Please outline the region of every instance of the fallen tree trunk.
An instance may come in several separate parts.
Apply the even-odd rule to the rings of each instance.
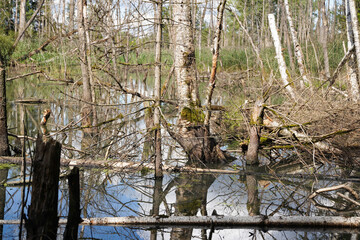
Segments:
[[[73,166],[82,167],[90,167],[88,168],[97,167],[110,168],[113,170],[128,172],[138,171],[142,169],[155,170],[154,163],[133,162],[111,161],[99,161],[91,159],[65,159],[61,158],[60,162],[63,167]],[[184,166],[175,166],[163,165],[163,171],[170,172],[192,172],[209,173],[232,174],[237,174],[240,172],[236,170],[217,169],[199,168]],[[0,164],[2,163],[19,164],[23,161],[23,157],[10,157],[0,156]],[[31,163],[31,158],[26,158],[27,163]]]
[[[187,216],[153,217],[136,217],[132,216],[126,217],[115,217],[93,218],[89,218],[83,219],[81,225],[85,225],[134,226],[156,226],[169,227],[173,226],[204,227],[219,227],[223,228],[242,227],[255,227],[284,229],[285,228],[360,228],[360,217],[323,216],[265,216],[261,215],[259,216]],[[0,224],[19,224],[21,220],[0,220]],[[60,219],[58,224],[67,224],[67,219]]]

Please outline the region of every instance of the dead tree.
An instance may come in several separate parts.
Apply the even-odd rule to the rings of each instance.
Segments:
[[[304,88],[304,83],[306,84],[310,84],[310,82],[307,76],[306,69],[303,60],[303,55],[301,49],[296,33],[293,23],[292,18],[289,7],[288,0],[284,0],[284,4],[287,18],[290,30],[290,32],[292,40],[294,47],[295,56],[296,56],[299,68],[300,73],[302,77],[302,80],[300,80],[300,84],[301,88]]]
[[[173,10],[176,33],[174,39],[174,57],[175,73],[177,81],[177,96],[180,100],[179,105],[179,118],[177,131],[169,131],[167,124],[163,124],[168,130],[171,136],[183,147],[189,158],[196,161],[211,162],[221,162],[225,160],[225,156],[221,150],[213,137],[208,137],[207,144],[203,139],[206,134],[204,124],[204,114],[200,106],[198,85],[196,77],[195,52],[192,17],[191,16],[191,0],[175,0]]]
[[[161,145],[161,135],[160,114],[160,110],[161,84],[161,49],[162,27],[162,0],[158,0],[156,4],[156,15],[155,19],[156,19],[156,36],[155,59],[155,86],[154,88],[156,101],[155,104],[154,116],[155,132],[155,177],[162,177],[161,162],[162,162]]]
[[[276,52],[276,57],[278,61],[279,69],[284,88],[285,88],[291,97],[291,98],[295,100],[296,96],[294,90],[290,84],[288,80],[288,73],[285,62],[283,57],[281,48],[281,44],[277,30],[275,21],[275,17],[273,14],[269,14],[268,17],[269,21],[269,25],[271,32],[271,34],[273,39]]]
[[[352,99],[354,102],[358,102],[360,97],[359,89],[359,85],[357,75],[359,72],[357,71],[357,67],[355,58],[355,54],[352,53],[348,62],[348,69],[347,71],[350,84],[351,94]],[[350,7],[350,1],[346,0],[345,5],[346,13],[346,17],[347,37],[348,41],[347,45],[349,50],[355,46],[355,50],[356,50],[353,27],[352,18]],[[357,56],[358,52],[355,51]]]
[[[60,166],[61,144],[51,138],[48,139],[44,137],[39,136],[36,143],[35,157],[33,163],[33,179],[31,197],[31,204],[28,211],[28,216],[26,220],[25,225],[27,232],[27,239],[56,239],[57,234],[58,220],[57,209],[59,174]]]
[[[64,234],[64,240],[73,240],[77,239],[78,231],[78,227],[82,220],[80,216],[81,215],[80,204],[80,190],[79,173],[79,169],[78,167],[74,167],[71,171],[72,172],[68,175],[69,197],[69,209],[68,218],[65,231]]]
[[[255,103],[251,116],[250,127],[250,139],[247,152],[246,155],[246,163],[249,164],[257,164],[259,163],[258,158],[258,151],[260,143],[260,136],[261,126],[263,122],[264,109],[262,100],[257,100]]]

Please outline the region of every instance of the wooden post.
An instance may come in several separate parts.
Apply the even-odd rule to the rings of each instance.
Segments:
[[[37,139],[36,144],[35,157],[33,163],[33,177],[31,197],[31,205],[29,206],[28,215],[25,224],[27,231],[27,239],[56,239],[58,223],[57,209],[58,203],[58,188],[60,164],[61,144],[51,138],[47,139],[40,136]]]
[[[78,227],[82,220],[80,216],[81,215],[80,204],[80,196],[79,169],[78,167],[74,167],[71,171],[72,172],[68,175],[69,197],[69,207],[68,220],[66,226],[66,228],[64,234],[64,240],[74,240],[78,239]]]

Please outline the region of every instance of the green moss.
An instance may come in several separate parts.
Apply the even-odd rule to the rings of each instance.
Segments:
[[[185,215],[194,213],[195,212],[201,207],[201,200],[197,199],[193,201],[182,202],[178,207],[179,208],[179,212],[184,213],[185,213]]]
[[[5,164],[0,164],[0,169],[8,169],[12,167],[15,167],[17,165],[13,164],[3,163]]]
[[[191,123],[195,123],[200,124],[198,123],[203,123],[204,121],[205,116],[202,110],[198,108],[194,107],[188,108],[190,107],[184,107],[181,112],[181,119],[184,120],[188,121]]]
[[[267,144],[272,142],[272,140],[265,136],[261,136],[260,139],[260,144]]]
[[[143,176],[147,175],[150,171],[151,170],[147,167],[143,167],[140,172],[141,172],[142,177]]]

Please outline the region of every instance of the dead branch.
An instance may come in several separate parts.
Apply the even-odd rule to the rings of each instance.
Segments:
[[[309,196],[309,199],[311,199],[318,195],[320,193],[324,192],[333,191],[341,189],[344,189],[350,192],[355,198],[355,199],[359,199],[359,196],[356,191],[349,186],[350,185],[344,184],[339,185],[325,188],[322,188],[317,190]]]
[[[340,71],[342,68],[346,63],[351,56],[355,51],[355,47],[353,45],[353,47],[348,50],[348,51],[344,56],[333,73],[333,74],[327,81],[331,82],[330,83],[330,87],[334,83],[340,72]]]
[[[358,206],[360,206],[360,203],[359,202],[354,200],[347,196],[339,192],[336,193],[336,194],[341,197],[350,202]]]
[[[59,38],[69,37],[78,31],[79,30],[75,30],[65,34],[60,34],[52,37],[44,42],[41,46],[34,50],[18,58],[16,61],[22,61],[32,57],[34,55],[42,51],[52,42],[58,39]]]
[[[20,75],[10,78],[7,78],[6,81],[11,81],[17,79],[22,78],[33,75],[37,74],[42,73],[41,69],[40,71],[37,71],[33,72]]]

